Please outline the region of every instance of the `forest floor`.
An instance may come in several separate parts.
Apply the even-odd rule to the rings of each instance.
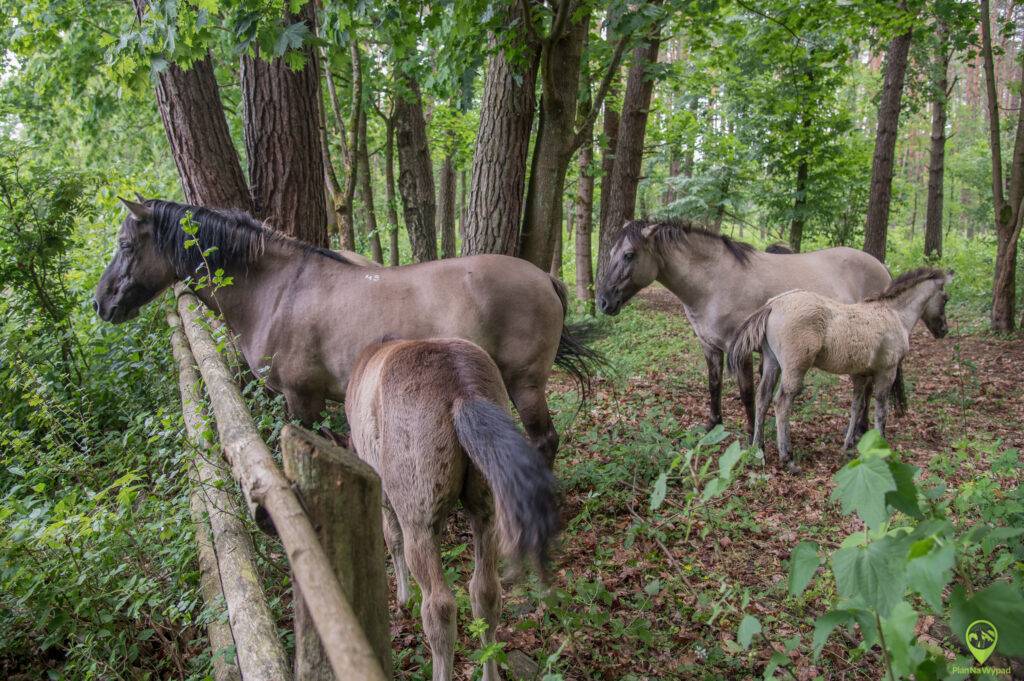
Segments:
[[[798,598],[788,596],[786,561],[797,542],[808,539],[830,548],[861,526],[829,500],[833,475],[846,463],[840,451],[848,410],[847,379],[812,371],[794,413],[791,436],[803,471],[796,476],[779,469],[774,444],[768,445],[767,462],[754,460],[722,495],[685,513],[679,480],[670,476],[666,501],[658,511],[649,510],[653,482],[677,454],[700,439],[706,417],[706,383],[703,357],[676,298],[662,288],[644,290],[618,317],[598,321],[596,347],[608,355],[611,367],[596,383],[591,399],[578,414],[575,389],[562,373],[554,376],[551,394],[562,443],[556,471],[564,489],[563,532],[553,591],[538,605],[536,586],[507,589],[499,637],[508,655],[533,658],[543,674],[559,674],[565,679],[638,679],[759,678],[774,651],[788,655],[795,679],[877,679],[882,669],[877,651],[857,651],[858,639],[850,633],[834,634],[816,662],[809,644],[814,620],[835,599],[832,581],[820,578]],[[891,447],[928,477],[943,480],[952,494],[982,478],[994,460],[1024,450],[1024,345],[1019,338],[959,334],[958,318],[951,318],[951,335],[936,341],[919,324],[905,366],[910,404],[907,415],[890,419]],[[465,589],[472,564],[465,519],[452,519],[445,560],[456,589],[460,613],[460,643],[456,663],[458,679],[478,678],[480,666],[472,660],[479,647],[468,632],[471,617]],[[392,625],[401,678],[428,678],[429,661],[416,608],[405,612],[392,602]],[[722,389],[725,426],[733,435],[714,449],[719,451],[741,434],[744,416],[731,378]],[[764,628],[747,651],[735,645],[737,625],[744,614],[756,615]],[[941,627],[929,616],[919,622],[918,634],[945,648]]]

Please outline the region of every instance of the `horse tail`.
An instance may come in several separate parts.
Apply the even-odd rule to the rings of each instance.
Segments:
[[[515,425],[510,415],[493,401],[477,396],[458,399],[453,406],[454,424],[458,439],[467,455],[489,484],[495,503],[498,530],[503,552],[520,563],[529,557],[543,571],[547,564],[549,547],[558,531],[559,520],[555,478],[538,450],[530,445]]]
[[[771,302],[760,308],[748,317],[739,328],[728,352],[728,367],[732,373],[737,374],[744,360],[754,352],[761,349],[765,339],[767,323],[772,310]]]
[[[589,398],[593,377],[597,370],[606,364],[606,360],[602,354],[587,346],[581,336],[582,327],[575,327],[564,323],[569,313],[567,288],[564,283],[556,277],[549,275],[550,280],[563,308],[563,324],[555,358],[555,365],[566,371],[578,386],[582,406]]]
[[[907,398],[902,368],[902,359],[897,366],[895,378],[890,390],[890,400],[892,403],[896,414],[901,416],[906,413],[907,407]]]

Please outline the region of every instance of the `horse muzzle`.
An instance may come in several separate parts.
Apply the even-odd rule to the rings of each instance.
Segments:
[[[621,300],[621,296],[616,296],[614,297],[607,294],[598,295],[598,307],[603,314],[611,316],[615,316],[620,312],[622,305]]]

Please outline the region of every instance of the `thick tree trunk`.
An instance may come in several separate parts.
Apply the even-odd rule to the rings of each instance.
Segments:
[[[578,299],[585,302],[588,314],[594,315],[593,272],[591,243],[594,179],[590,168],[593,158],[593,140],[588,138],[581,149],[579,160],[579,181],[576,205],[577,216],[575,233],[576,283],[576,294]]]
[[[400,261],[399,254],[399,222],[398,218],[394,171],[394,115],[390,117],[385,117],[386,133],[384,169],[385,169],[385,193],[389,226],[389,244],[390,248],[389,259],[389,266],[398,266]]]
[[[575,130],[581,58],[590,20],[588,12],[576,20],[569,19],[563,35],[550,37],[543,42],[541,61],[542,92],[538,131],[533,151],[519,251],[520,256],[542,268],[549,266],[562,229],[562,205],[566,174],[575,148]],[[571,16],[576,10],[576,2],[568,2],[558,10]]]
[[[806,200],[807,182],[809,170],[808,163],[805,157],[799,163],[797,172],[793,216],[790,226],[789,242],[792,249],[797,253],[801,252],[802,238],[805,224],[806,212]]]
[[[552,276],[560,279],[562,274],[563,248],[563,231],[560,225],[556,231],[556,236],[553,251],[552,261],[549,265],[549,272]]]
[[[466,200],[468,191],[467,180],[467,173],[465,169],[461,169],[459,177],[459,206],[458,210],[459,230],[460,239],[465,239],[466,207]]]
[[[375,262],[383,264],[382,246],[377,223],[370,169],[366,127],[367,127],[365,110],[361,110],[359,117],[359,139],[357,171],[360,193],[365,213],[367,233],[370,244],[372,258]]]
[[[157,76],[156,99],[186,201],[195,205],[238,209],[253,213],[253,205],[247,182],[231,137],[221,101],[211,56],[207,54],[205,58],[192,64],[187,71],[173,64]],[[132,0],[140,23],[144,18],[148,4],[147,0]]]
[[[598,277],[615,238],[627,220],[634,216],[637,188],[641,171],[645,132],[654,82],[647,70],[657,61],[660,38],[654,36],[634,51],[632,64],[629,71],[615,153],[615,158],[609,193],[607,197],[607,214],[599,248]]]
[[[441,232],[441,250],[443,259],[456,257],[455,214],[456,175],[454,157],[450,154],[445,157],[440,170],[437,213],[438,226]]]
[[[884,262],[885,256],[895,148],[903,86],[912,34],[909,28],[906,32],[893,38],[887,51],[883,87],[879,104],[876,142],[873,159],[871,183],[865,230],[864,250]]]
[[[925,224],[924,253],[927,258],[942,258],[942,235],[944,192],[944,164],[946,137],[945,131],[947,116],[946,104],[948,84],[949,52],[944,40],[940,40],[939,53],[936,60],[936,76],[934,84],[935,90],[932,103],[928,187]]]
[[[319,134],[319,76],[314,48],[309,44],[301,48],[307,61],[302,69],[293,72],[283,57],[264,62],[258,54],[242,56],[241,83],[244,107],[244,129],[253,199],[256,215],[266,220],[274,228],[318,246],[328,246],[324,189],[324,170]],[[287,14],[286,22],[305,21],[315,36],[315,9],[313,3],[307,3],[297,15]]]
[[[490,59],[485,78],[466,214],[462,255],[489,253],[515,255],[523,206],[527,157],[535,103],[535,79],[538,62],[538,47],[523,37],[521,8],[518,3],[509,12],[509,25],[516,35],[507,49],[517,56],[507,59],[504,51],[494,54]]]
[[[413,250],[413,257],[418,263],[437,259],[437,241],[435,223],[436,206],[433,173],[422,102],[418,82],[406,76],[407,96],[396,95],[395,113],[396,139],[399,163],[399,175],[398,188],[402,199],[404,216]]]
[[[609,203],[608,197],[611,192],[611,185],[615,162],[615,151],[617,146],[620,120],[619,112],[610,106],[605,106],[603,121],[603,144],[601,148],[601,185],[599,213],[599,242],[604,239],[604,235],[607,230],[607,214]]]

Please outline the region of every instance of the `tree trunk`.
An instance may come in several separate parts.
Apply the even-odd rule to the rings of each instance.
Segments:
[[[221,101],[211,56],[208,52],[203,59],[194,63],[186,71],[173,63],[156,77],[156,97],[160,114],[178,172],[185,200],[193,205],[230,208],[253,212],[253,203],[237,152],[232,141]],[[132,0],[139,20],[143,21],[148,4],[147,0]]]
[[[594,179],[590,168],[593,158],[593,139],[587,139],[580,151],[578,195],[576,203],[577,221],[575,233],[576,283],[576,293],[578,299],[585,302],[588,314],[594,316],[593,272],[591,244]]]
[[[791,222],[789,243],[794,252],[800,253],[806,216],[806,200],[807,182],[809,170],[807,158],[803,157],[798,166],[793,213],[793,217]]]
[[[610,185],[606,219],[599,247],[598,277],[615,238],[627,220],[634,216],[637,187],[640,178],[645,132],[654,82],[647,70],[657,61],[660,38],[654,36],[635,50],[627,81]]]
[[[887,52],[883,87],[879,104],[876,142],[873,159],[871,183],[865,230],[864,250],[884,263],[886,247],[888,220],[891,201],[891,189],[894,159],[894,152],[897,136],[901,100],[908,55],[912,34],[909,28],[906,32],[893,38]]]
[[[535,101],[535,80],[539,54],[536,46],[523,37],[521,7],[518,3],[509,12],[508,24],[515,33],[507,50],[517,56],[507,59],[504,50],[495,54],[490,59],[485,78],[466,214],[462,255],[489,253],[515,255],[524,197],[526,165]]]
[[[601,149],[602,158],[601,165],[601,186],[599,216],[599,241],[604,241],[604,235],[607,230],[607,214],[609,202],[608,197],[611,192],[611,184],[615,161],[615,151],[617,146],[620,120],[620,113],[606,104],[603,119],[603,145]]]
[[[533,151],[519,251],[520,256],[543,269],[551,265],[556,242],[562,232],[562,204],[567,170],[575,149],[575,129],[581,60],[584,42],[590,23],[589,13],[585,13],[577,20],[569,19],[563,35],[553,35],[544,40],[541,55],[542,91],[538,131]],[[567,2],[558,10],[571,16],[575,13],[577,2]]]
[[[367,138],[367,124],[365,110],[360,109],[359,118],[359,128],[358,166],[357,171],[361,198],[366,215],[366,224],[372,259],[376,262],[383,264],[383,258],[382,247],[377,223],[369,161]]]
[[[398,188],[402,199],[405,221],[412,246],[414,259],[418,262],[435,260],[437,256],[435,217],[436,208],[433,173],[421,95],[418,83],[407,75],[405,84],[409,93],[396,95],[395,113],[396,139],[399,163],[399,175]]]
[[[456,176],[454,158],[451,154],[447,154],[443,162],[440,171],[437,213],[437,218],[441,234],[441,249],[443,258],[453,258],[456,254],[455,220]]]
[[[467,173],[465,169],[461,169],[459,177],[459,207],[458,212],[459,218],[459,234],[461,239],[465,241],[466,205],[466,200],[468,191],[467,180]]]
[[[346,184],[343,189],[335,176],[334,183],[337,187],[333,197],[333,203],[341,249],[355,250],[355,241],[354,228],[350,208],[352,202],[347,190],[353,181],[354,153],[357,131],[350,121],[348,128],[352,130],[352,140],[347,139],[348,134],[334,82],[334,77],[325,58],[325,79],[336,124],[338,128],[340,147],[346,175]],[[359,103],[361,96],[361,71],[358,79],[353,85],[353,103]],[[353,104],[353,112],[358,111]]]
[[[936,78],[934,84],[935,90],[932,103],[928,188],[925,224],[924,251],[926,258],[942,258],[942,232],[944,193],[944,162],[946,138],[945,130],[947,117],[946,104],[948,81],[949,53],[946,41],[940,37],[939,53],[936,60]],[[945,35],[944,27],[940,24],[940,31]]]
[[[255,214],[273,227],[297,238],[319,246],[328,246],[324,189],[324,169],[319,134],[319,78],[315,50],[308,42],[301,50],[305,57],[305,67],[294,72],[282,57],[264,62],[258,54],[242,56],[241,85],[244,107],[244,129]],[[315,9],[313,3],[307,3],[297,15],[287,13],[286,22],[305,21],[315,36]]]
[[[549,272],[552,276],[560,279],[561,275],[563,255],[563,231],[560,224],[556,231],[556,236],[553,251],[552,261],[549,265]]]
[[[385,118],[386,132],[385,155],[385,192],[389,225],[389,266],[399,266],[399,222],[398,218],[394,171],[394,120],[393,115]]]

